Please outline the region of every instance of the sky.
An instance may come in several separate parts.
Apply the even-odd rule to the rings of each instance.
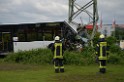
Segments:
[[[68,0],[0,0],[0,24],[21,23],[28,23],[45,22],[50,22],[63,21],[68,19]],[[102,18],[103,23],[104,24],[112,24],[113,20],[114,20],[119,24],[124,24],[124,9],[123,11],[124,0],[97,0],[98,2],[98,10],[100,18]],[[87,3],[86,1],[90,2],[87,0],[81,0],[82,2],[79,1],[80,4],[86,5],[82,3]],[[83,21],[87,20],[85,16],[84,19],[82,14]],[[78,0],[77,1],[78,3]],[[101,16],[102,14],[102,17]],[[99,20],[100,22],[100,19]]]

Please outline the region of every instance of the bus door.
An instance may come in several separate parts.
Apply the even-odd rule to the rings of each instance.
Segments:
[[[12,51],[12,47],[11,34],[10,32],[1,32],[0,35],[0,51],[3,52],[7,52]]]

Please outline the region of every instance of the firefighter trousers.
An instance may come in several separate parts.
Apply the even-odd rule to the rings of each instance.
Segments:
[[[54,65],[55,71],[56,73],[60,72],[64,72],[64,70],[63,59],[60,59],[56,58],[58,59],[54,59]]]
[[[99,68],[100,68],[99,72],[101,73],[105,73],[106,71],[106,60],[99,60]]]

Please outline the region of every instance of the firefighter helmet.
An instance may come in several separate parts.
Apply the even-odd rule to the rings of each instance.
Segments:
[[[98,37],[100,38],[104,38],[106,37],[102,34]]]
[[[57,36],[56,35],[55,40],[60,40],[60,38],[61,37]]]

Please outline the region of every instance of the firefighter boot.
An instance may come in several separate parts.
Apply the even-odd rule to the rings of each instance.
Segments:
[[[100,73],[106,73],[106,69],[105,68],[101,68],[100,71]]]
[[[64,71],[63,67],[62,69],[61,67],[60,72],[63,73]]]
[[[59,73],[59,69],[55,69],[55,73]]]

